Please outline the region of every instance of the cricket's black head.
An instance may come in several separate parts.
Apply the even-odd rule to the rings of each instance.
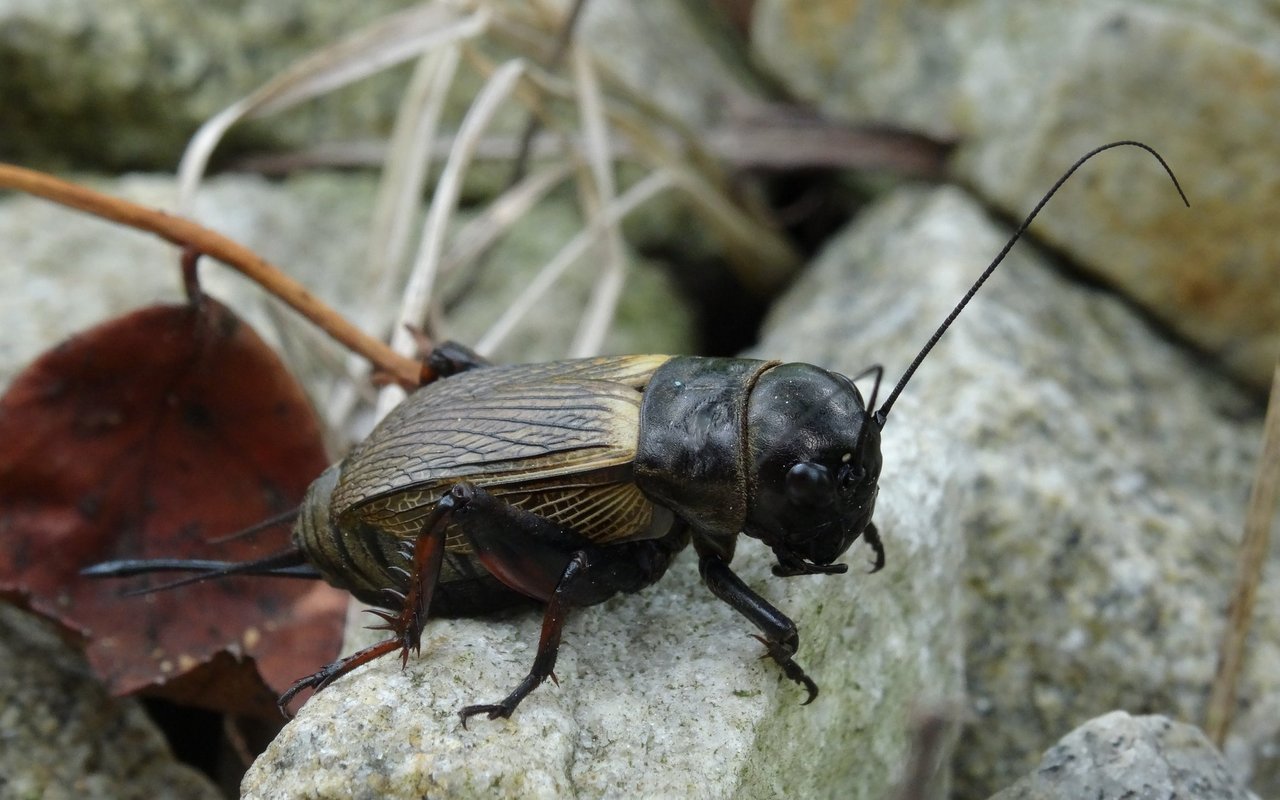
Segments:
[[[743,532],[770,545],[778,559],[774,574],[783,575],[845,572],[847,566],[833,563],[871,526],[881,467],[880,426],[850,378],[807,364],[790,362],[765,371],[754,386],[748,404],[747,430],[751,505]],[[877,565],[883,564],[883,553],[877,549]]]

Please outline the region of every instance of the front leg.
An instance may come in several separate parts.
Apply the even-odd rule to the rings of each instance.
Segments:
[[[819,690],[816,684],[792,658],[799,646],[798,631],[794,622],[746,585],[729,567],[721,555],[706,548],[699,548],[699,571],[704,582],[713,593],[753,623],[764,635],[755,637],[767,647],[767,654],[780,666],[787,677],[805,687],[808,692],[806,705],[815,699]]]

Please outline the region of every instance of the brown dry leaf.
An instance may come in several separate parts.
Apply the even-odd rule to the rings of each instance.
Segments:
[[[297,506],[309,482],[327,466],[318,422],[301,390],[272,351],[224,306],[207,299],[202,306],[153,306],[100,325],[51,349],[18,376],[0,404],[0,593],[83,635],[90,665],[116,694],[147,690],[186,703],[241,713],[272,714],[273,694],[337,656],[346,594],[310,581],[247,577],[219,580],[140,597],[121,597],[121,591],[139,583],[80,578],[82,567],[109,559],[166,557],[247,560],[287,548],[287,533],[279,531],[211,547],[207,541]]]

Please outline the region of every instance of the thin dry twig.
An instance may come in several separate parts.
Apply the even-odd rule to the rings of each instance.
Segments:
[[[900,176],[936,180],[944,177],[952,143],[932,139],[914,132],[854,125],[824,119],[789,124],[771,120],[757,122],[734,120],[696,132],[709,154],[733,170],[833,169],[883,171]],[[385,162],[387,142],[374,140],[354,140],[319,144],[286,152],[247,156],[228,165],[229,169],[271,175],[281,175],[312,168],[377,167]],[[496,134],[483,137],[477,149],[477,160],[505,161],[516,157],[521,142],[513,135]],[[560,151],[565,137],[541,132],[532,139],[531,157],[548,157]],[[615,160],[638,160],[637,149],[624,140],[611,142]],[[445,134],[432,144],[432,157],[444,157],[452,146],[452,135]],[[662,140],[670,149],[679,146],[678,137],[663,133]],[[576,149],[583,145],[572,136],[568,142]]]
[[[1244,664],[1245,646],[1255,607],[1257,590],[1270,545],[1270,535],[1280,497],[1280,359],[1276,365],[1263,432],[1263,448],[1258,462],[1245,521],[1244,536],[1240,546],[1236,585],[1220,650],[1218,664],[1206,713],[1206,732],[1220,749],[1225,741],[1235,712],[1237,686]]]
[[[381,342],[367,335],[313,295],[300,283],[246,247],[225,236],[186,219],[115,197],[32,170],[0,163],[0,187],[20,191],[121,224],[152,233],[184,249],[214,258],[241,273],[315,324],[338,342],[363,356],[402,385],[412,387],[420,384],[421,368],[419,362],[398,355]]]
[[[392,308],[403,282],[414,219],[419,210],[433,154],[433,144],[438,137],[438,124],[460,58],[458,45],[450,44],[423,54],[419,59],[399,107],[391,138],[383,154],[378,191],[370,224],[365,261],[365,274],[372,287],[364,303],[360,321],[368,327],[382,325],[387,316],[381,310]],[[365,361],[350,358],[346,370],[353,379],[334,388],[324,411],[334,421],[346,420],[361,398],[358,390],[366,384],[368,369]]]
[[[793,115],[788,117],[784,110],[781,114],[733,120],[706,131],[702,136],[705,148],[723,163],[746,168],[775,170],[826,169],[883,170],[902,176],[937,180],[944,176],[952,145],[911,131],[864,125],[853,125],[836,120]]]

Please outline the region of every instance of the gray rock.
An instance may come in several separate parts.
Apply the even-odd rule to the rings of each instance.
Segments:
[[[53,3],[2,0],[0,8],[0,94],[6,98],[2,157],[29,163],[71,163],[102,168],[172,167],[198,125],[303,55],[409,3],[404,0],[321,3],[263,0],[224,4],[193,0],[137,2],[130,0],[63,0]],[[309,104],[265,126],[240,132],[239,142],[299,143],[312,141],[317,130],[328,130],[331,136],[366,136],[389,128],[404,80],[404,73],[342,91],[329,102]]]
[[[1280,191],[1280,146],[1272,122],[1280,112],[1280,20],[1265,4],[1174,0],[1096,1],[1051,5],[979,0],[956,3],[847,3],[769,0],[756,4],[754,44],[758,56],[796,93],[838,118],[906,126],[958,141],[957,173],[1007,214],[1021,215],[1072,160],[1094,146],[1113,139],[1142,139],[1161,150],[1183,181],[1194,208],[1190,215],[1145,156],[1113,153],[1091,164],[1038,224],[1042,237],[1085,269],[1130,296],[1164,323],[1254,384],[1266,386],[1280,348],[1280,292],[1275,292],[1280,210],[1272,200]]]
[[[1223,758],[1199,729],[1158,715],[1135,717],[1118,710],[1084,723],[1046,752],[1036,770],[990,800],[1075,800],[1079,798],[1194,798],[1198,800],[1258,800],[1233,775]]]
[[[47,625],[26,613],[0,602],[0,798],[139,800],[158,797],[215,800],[222,796],[203,774],[174,760],[162,736],[137,701],[109,699],[101,685],[92,679],[83,658],[74,653]]]
[[[886,423],[885,463],[900,459],[893,438],[940,430],[962,442],[960,457],[940,467],[957,486],[942,514],[964,532],[968,688],[974,720],[962,737],[956,761],[958,797],[984,797],[1031,769],[1045,743],[1080,720],[1116,708],[1152,709],[1179,719],[1200,719],[1214,665],[1260,430],[1259,410],[1222,378],[1161,337],[1122,303],[1099,291],[1074,285],[1057,274],[1024,242],[972,303],[917,375]],[[1007,237],[962,192],[902,190],[877,205],[832,243],[773,316],[774,328],[758,349],[783,358],[806,356],[888,364],[895,378]],[[1261,586],[1248,666],[1242,679],[1239,722],[1229,748],[1237,769],[1264,795],[1276,795],[1280,784],[1270,753],[1277,734],[1276,709],[1280,694],[1280,585]],[[895,521],[887,512],[880,522],[891,562],[905,559],[895,548]],[[906,569],[928,568],[928,557],[915,557]],[[896,490],[886,477],[881,493]]]
[[[754,101],[753,76],[744,69],[735,69],[734,59],[722,57],[734,46],[729,42],[719,41],[717,33],[697,24],[697,18],[704,12],[677,0],[651,0],[642,4],[620,0],[594,0],[586,4],[577,39],[606,63],[624,81],[641,91],[665,111],[694,129],[702,129],[723,121],[726,113]]]
[[[189,0],[61,0],[55,3],[0,0],[0,91],[6,99],[5,135],[0,142],[0,157],[31,163],[71,163],[96,168],[165,168],[174,165],[188,137],[199,124],[297,60],[385,16],[413,5],[412,0],[340,0],[319,4],[288,0],[212,4]],[[663,0],[641,4],[604,0],[588,4],[580,21],[579,38],[621,78],[649,95],[661,108],[694,127],[719,119],[727,102],[744,97],[748,73],[728,66],[707,43],[681,3]],[[297,147],[321,142],[386,137],[406,83],[407,70],[399,68],[263,123],[233,130],[231,146]],[[454,121],[466,109],[484,80],[464,68],[449,106]],[[547,21],[522,2],[489,2],[488,7],[533,28]],[[508,113],[499,129],[514,133],[524,126],[524,113]],[[512,55],[492,37],[486,47],[495,58]],[[548,3],[564,14],[570,2]]]

